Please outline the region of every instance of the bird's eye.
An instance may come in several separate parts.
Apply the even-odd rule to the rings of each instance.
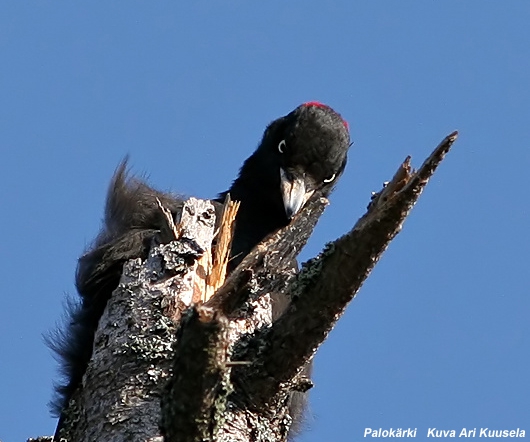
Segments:
[[[324,179],[323,182],[325,183],[329,183],[333,181],[335,179],[336,175],[337,174],[334,174],[329,177]]]
[[[278,145],[278,151],[283,154],[286,146],[286,144],[285,140],[281,140],[279,144]]]

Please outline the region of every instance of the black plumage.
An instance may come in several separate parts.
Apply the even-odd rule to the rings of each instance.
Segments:
[[[289,220],[301,207],[314,191],[318,191],[324,196],[328,194],[345,167],[349,138],[347,123],[332,109],[319,103],[311,102],[300,106],[287,115],[274,121],[267,127],[259,147],[244,163],[237,178],[228,191],[221,194],[218,200],[223,201],[226,193],[230,193],[232,200],[242,201],[238,214],[232,255],[236,257],[233,264],[237,264],[251,249],[267,235],[288,224]]]
[[[215,202],[223,202],[227,193],[241,204],[236,220],[236,226],[231,253],[230,269],[234,268],[252,248],[269,234],[286,225],[315,191],[327,196],[345,167],[349,140],[347,123],[331,108],[315,101],[300,106],[287,115],[274,121],[268,126],[256,151],[244,162],[238,177],[227,191],[219,195]],[[123,265],[127,260],[139,257],[145,259],[154,238],[165,224],[157,199],[175,215],[181,209],[183,200],[175,195],[154,190],[140,179],[128,176],[125,162],[120,165],[110,183],[105,210],[104,226],[93,245],[79,260],[76,276],[76,287],[80,296],[80,303],[68,307],[69,320],[64,330],[58,332],[50,345],[60,358],[65,384],[56,387],[56,395],[52,403],[52,411],[59,416],[81,381],[92,355],[94,335],[108,300],[119,283]],[[273,315],[278,316],[285,307],[277,306]]]

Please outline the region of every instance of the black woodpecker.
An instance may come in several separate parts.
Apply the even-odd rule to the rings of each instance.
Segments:
[[[318,102],[308,102],[269,124],[257,149],[244,163],[237,178],[226,192],[220,194],[214,202],[223,202],[227,193],[240,203],[231,253],[230,271],[263,239],[287,224],[314,192],[327,196],[345,168],[349,143],[348,124],[331,108]],[[108,300],[118,285],[124,263],[133,258],[146,258],[153,239],[166,222],[156,200],[160,199],[164,206],[176,214],[182,208],[183,198],[155,190],[138,178],[128,176],[126,162],[122,162],[114,174],[108,190],[103,227],[92,246],[79,260],[76,275],[76,287],[80,297],[80,302],[67,306],[68,324],[54,335],[49,345],[58,356],[65,383],[57,386],[51,406],[54,415],[60,416],[76,389],[80,385],[92,354],[94,335]],[[293,404],[292,416],[296,424],[302,412],[303,404]],[[273,316],[278,317],[286,306],[276,307]]]

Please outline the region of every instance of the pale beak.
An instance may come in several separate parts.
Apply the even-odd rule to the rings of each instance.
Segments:
[[[295,177],[287,172],[282,168],[280,168],[281,188],[281,192],[285,210],[288,219],[291,219],[299,211],[314,192],[313,190],[309,191],[306,191],[306,185],[303,177]]]

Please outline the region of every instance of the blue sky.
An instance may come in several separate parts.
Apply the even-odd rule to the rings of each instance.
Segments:
[[[349,121],[354,144],[346,171],[302,259],[314,256],[326,242],[349,230],[363,212],[371,196],[410,153],[417,167],[444,136],[457,128],[461,135],[389,249],[316,357],[310,426],[300,442],[361,440],[365,428],[418,427],[417,441],[425,440],[428,428],[453,429],[480,427],[530,430],[530,339],[528,269],[530,254],[528,175],[530,167],[530,2],[477,0],[341,2],[304,1],[148,2],[3,2],[0,6],[0,230],[4,235],[0,251],[0,274],[3,282],[0,303],[0,440],[10,442],[52,433],[55,426],[46,409],[57,367],[41,336],[60,319],[64,294],[74,292],[73,279],[77,259],[99,230],[107,184],[118,162],[128,153],[135,172],[147,174],[155,187],[208,198],[227,188],[245,158],[254,150],[267,123],[306,101],[319,100],[332,106]]]

